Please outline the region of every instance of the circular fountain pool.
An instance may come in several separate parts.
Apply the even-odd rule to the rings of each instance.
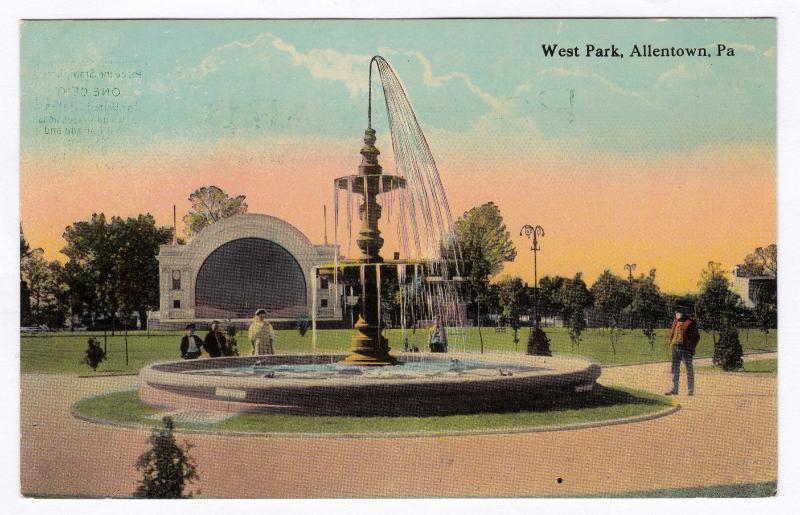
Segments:
[[[401,365],[380,367],[349,366],[339,363],[347,354],[293,354],[205,359],[157,363],[144,368],[140,375],[140,397],[145,402],[169,407],[296,414],[343,415],[436,415],[529,409],[551,402],[555,397],[592,389],[600,373],[600,367],[583,358],[551,357],[504,354],[462,355],[456,354],[397,353]]]

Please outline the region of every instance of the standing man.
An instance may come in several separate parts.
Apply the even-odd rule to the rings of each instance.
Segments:
[[[182,359],[195,359],[201,356],[201,348],[203,343],[199,336],[195,336],[194,332],[196,327],[192,322],[186,326],[186,335],[182,337],[180,348]]]
[[[693,357],[700,337],[696,322],[691,319],[685,306],[676,305],[674,318],[669,336],[672,353],[672,364],[673,384],[671,390],[664,395],[677,395],[679,390],[680,368],[681,360],[685,363],[687,373],[688,395],[694,395],[694,380]]]
[[[220,357],[227,354],[227,345],[226,338],[219,329],[220,323],[216,320],[211,323],[211,330],[207,335],[204,342],[204,348],[210,357]]]

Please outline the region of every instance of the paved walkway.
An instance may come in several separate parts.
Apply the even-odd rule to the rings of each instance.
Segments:
[[[645,422],[569,431],[519,434],[423,438],[361,439],[230,437],[192,434],[178,436],[197,445],[193,451],[202,481],[194,485],[202,497],[331,497],[525,496],[568,495],[769,481],[777,478],[777,385],[775,376],[765,374],[700,372],[697,379],[697,396],[679,396],[683,408],[675,414]],[[77,420],[68,413],[71,403],[89,395],[134,388],[137,377],[79,379],[71,376],[24,374],[21,380],[21,465],[22,491],[31,494],[107,496],[129,496],[141,475],[133,468],[136,457],[147,447],[147,431],[108,427]],[[670,387],[668,363],[605,368],[599,382],[608,385],[623,385],[661,393]],[[753,356],[759,360],[777,355]]]

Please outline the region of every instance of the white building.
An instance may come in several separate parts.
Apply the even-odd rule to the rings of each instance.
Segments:
[[[186,245],[161,245],[158,256],[160,297],[159,311],[149,312],[148,323],[150,328],[183,328],[188,322],[207,323],[215,319],[246,325],[259,307],[265,309],[274,325],[292,324],[303,318],[310,319],[314,308],[319,322],[341,320],[341,311],[333,307],[338,297],[327,279],[319,277],[315,270],[321,265],[333,263],[336,250],[334,245],[314,245],[301,231],[281,219],[261,214],[243,214],[224,219],[205,228]]]
[[[771,292],[775,292],[777,287],[777,279],[773,276],[748,276],[743,273],[738,265],[732,271],[732,285],[733,289],[742,299],[746,307],[751,308],[755,307],[759,290],[765,289]]]

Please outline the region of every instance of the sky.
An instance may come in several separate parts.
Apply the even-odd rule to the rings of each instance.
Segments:
[[[503,271],[532,281],[532,257],[519,231],[522,224],[543,225],[538,275],[583,273],[590,283],[606,268],[623,275],[625,263],[637,263],[636,274],[655,268],[663,291],[691,292],[708,260],[732,267],[754,248],[776,242],[776,37],[774,20],[764,19],[516,20],[158,21],[27,21],[21,27],[20,216],[27,239],[52,259],[62,259],[63,228],[96,212],[124,216],[150,211],[160,224],[171,224],[173,204],[181,217],[187,210],[190,191],[212,183],[232,194],[245,194],[251,211],[285,218],[319,244],[324,240],[323,207],[333,205],[333,178],[356,172],[367,111],[369,57],[382,54],[399,74],[434,154],[454,217],[489,200],[499,206],[519,254]],[[373,118],[385,171],[392,172],[392,152],[378,78],[373,80]],[[707,48],[712,57],[631,57],[632,46]],[[578,47],[582,57],[544,57],[542,44]],[[586,44],[618,47],[625,57],[584,57]],[[734,50],[734,56],[716,56],[718,43]],[[384,256],[397,248],[388,236]]]

